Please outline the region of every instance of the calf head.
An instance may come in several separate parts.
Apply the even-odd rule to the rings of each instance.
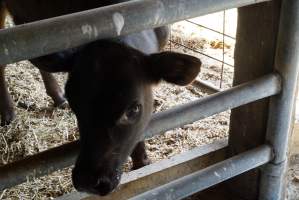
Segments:
[[[80,152],[74,167],[72,176],[74,185],[77,190],[101,195],[105,195],[112,191],[119,184],[122,164],[126,161],[128,157],[132,152],[136,144],[143,139],[143,132],[148,124],[151,115],[153,102],[151,89],[152,85],[162,80],[181,85],[189,84],[197,75],[200,70],[201,63],[199,59],[190,56],[177,53],[166,52],[149,55],[144,54],[123,44],[111,41],[98,41],[87,46],[78,53],[72,70],[69,75],[65,90],[69,104],[76,116],[80,133]]]

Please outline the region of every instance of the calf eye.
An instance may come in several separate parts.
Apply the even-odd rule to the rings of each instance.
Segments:
[[[134,123],[137,118],[139,115],[141,111],[141,104],[135,103],[133,104],[126,109],[126,110],[121,117],[119,121],[119,124],[125,125]]]

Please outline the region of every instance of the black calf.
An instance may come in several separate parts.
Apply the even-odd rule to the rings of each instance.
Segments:
[[[133,157],[134,169],[149,163],[144,147],[143,141],[144,137],[143,133],[151,117],[153,103],[152,96],[152,85],[162,80],[179,85],[187,85],[196,77],[200,70],[201,61],[194,57],[177,53],[167,52],[158,53],[161,47],[167,43],[168,30],[165,26],[157,29],[144,31],[115,39],[101,40],[73,49],[31,60],[38,68],[48,71],[66,71],[70,73],[65,89],[67,99],[71,108],[77,117],[80,134],[80,152],[72,174],[74,186],[79,190],[101,195],[105,195],[112,191],[119,184],[122,164],[126,161],[129,155]],[[103,6],[119,2],[119,1],[71,0],[5,0],[7,7],[17,23],[22,23],[82,10]]]

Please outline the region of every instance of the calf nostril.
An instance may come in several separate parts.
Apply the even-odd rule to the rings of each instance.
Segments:
[[[105,177],[101,178],[99,178],[96,185],[95,185],[94,189],[102,196],[106,195],[111,192],[114,188],[113,189],[113,185],[109,179]]]

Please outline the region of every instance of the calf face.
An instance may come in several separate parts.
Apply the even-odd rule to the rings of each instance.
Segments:
[[[118,185],[121,173],[121,167],[133,150],[136,144],[143,138],[142,134],[150,119],[152,104],[151,86],[161,80],[183,85],[190,83],[198,74],[201,64],[199,60],[193,57],[170,52],[148,55],[144,54],[123,44],[114,41],[102,40],[77,48],[37,58],[30,61],[38,67],[48,72],[66,71],[70,72],[66,87],[66,96],[72,109],[76,115],[80,132],[80,152],[72,174],[74,186],[79,190],[102,195],[109,193]],[[54,0],[50,1],[32,0],[0,0],[0,3],[4,2],[16,24],[20,24],[104,6],[122,2],[127,0],[87,0],[83,1],[77,0]],[[165,28],[159,29],[149,30],[148,34],[143,33],[138,36],[131,37],[130,45],[147,53],[155,52],[166,43],[168,34]]]
[[[114,41],[99,41],[88,45],[78,53],[74,62],[73,70],[70,73],[66,86],[66,96],[72,109],[77,117],[80,134],[80,142],[81,146],[79,155],[74,168],[72,176],[74,185],[77,190],[101,195],[105,195],[112,191],[119,184],[120,178],[122,172],[121,167],[131,153],[138,142],[144,138],[143,133],[150,119],[153,104],[152,99],[152,93],[151,89],[152,85],[162,80],[181,85],[185,85],[191,82],[197,75],[200,69],[201,63],[198,59],[193,57],[176,53],[167,52],[149,55],[146,55],[132,48]]]

